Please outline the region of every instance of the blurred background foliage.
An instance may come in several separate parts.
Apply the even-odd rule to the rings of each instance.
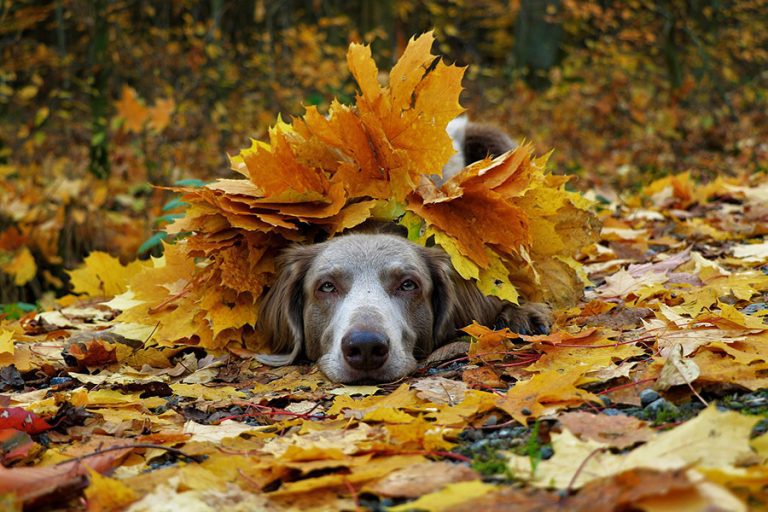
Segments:
[[[227,156],[261,138],[279,113],[285,118],[302,114],[305,104],[326,108],[334,97],[349,103],[356,93],[345,63],[346,46],[352,41],[369,43],[381,69],[389,69],[412,35],[436,28],[440,52],[459,65],[468,65],[463,102],[472,117],[497,123],[518,139],[532,140],[540,154],[555,148],[551,161],[556,171],[580,175],[576,187],[608,193],[635,188],[665,174],[688,171],[703,181],[718,175],[767,171],[768,157],[768,0],[211,0],[207,1],[91,0],[0,0],[0,303],[37,300],[46,291],[64,289],[66,268],[73,268],[90,250],[106,250],[127,260],[135,257],[140,247],[157,251],[157,229],[181,208],[162,187],[184,179],[209,180],[230,174]]]

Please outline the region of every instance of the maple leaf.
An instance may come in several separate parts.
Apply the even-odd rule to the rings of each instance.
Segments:
[[[0,409],[0,429],[6,429],[10,428],[32,434],[37,434],[48,430],[53,427],[47,423],[46,420],[33,413],[17,407],[5,408]]]
[[[392,155],[384,167],[389,172],[394,197],[401,201],[418,184],[417,179],[419,175],[437,173],[454,153],[453,147],[445,129],[446,124],[464,110],[458,102],[464,68],[445,65],[441,60],[432,66],[436,59],[430,52],[435,37],[430,32],[411,40],[406,51],[390,72],[388,89],[378,85],[378,71],[371,57],[370,48],[355,44],[351,44],[348,56],[350,70],[360,86],[362,95],[358,96],[356,105],[360,113],[360,119],[370,133],[373,146],[379,155]]]
[[[84,265],[77,269],[68,272],[70,276],[73,289],[76,293],[80,293],[95,297],[110,297],[118,295],[126,291],[130,280],[144,267],[145,263],[137,261],[124,265],[116,258],[106,253],[96,251],[86,257]]]
[[[589,202],[563,188],[565,180],[545,174],[546,157],[533,158],[531,145],[523,145],[492,160],[488,159],[470,165],[438,189],[433,183],[425,182],[408,198],[407,207],[434,229],[435,242],[448,252],[454,265],[462,276],[476,278],[481,291],[516,303],[519,289],[531,300],[545,300],[558,305],[571,305],[580,295],[580,281],[575,270],[580,266],[572,258],[586,245],[595,240],[597,224],[588,212]]]
[[[13,363],[14,359],[14,344],[13,340],[14,336],[14,332],[3,329],[0,329],[0,365],[9,365]]]
[[[689,465],[693,467],[732,467],[752,452],[748,444],[751,429],[759,418],[744,416],[732,411],[720,412],[711,405],[694,419],[675,429],[661,434],[625,455],[615,455],[604,450],[605,445],[594,441],[580,441],[567,430],[560,434],[553,436],[552,443],[556,456],[537,465],[535,475],[531,475],[531,465],[527,457],[510,455],[510,468],[520,474],[532,477],[531,483],[537,486],[553,486],[557,488],[578,488],[595,479],[610,476],[635,468],[668,469],[681,469]],[[581,467],[580,471],[574,475],[574,467]]]
[[[144,124],[150,114],[149,110],[140,100],[135,90],[128,86],[124,85],[121,94],[121,98],[116,102],[116,106],[119,116],[125,120],[125,126],[127,130],[136,133],[141,132]]]
[[[417,498],[421,496],[438,490],[448,484],[463,481],[473,481],[479,478],[476,472],[467,467],[451,463],[431,461],[411,466],[395,471],[370,486],[366,489],[380,496]]]
[[[469,348],[468,354],[473,362],[486,361],[498,361],[502,360],[507,352],[513,349],[513,344],[508,340],[518,339],[519,335],[508,330],[510,329],[496,330],[475,323],[462,329],[462,330],[474,338]]]
[[[166,346],[182,341],[216,349],[244,339],[243,328],[255,325],[259,298],[274,276],[274,257],[285,245],[334,235],[372,219],[388,221],[409,218],[426,224],[428,235],[445,248],[462,276],[476,279],[481,291],[516,303],[521,288],[532,300],[549,299],[556,304],[571,303],[582,294],[574,258],[581,245],[594,237],[588,201],[564,189],[565,179],[545,174],[546,157],[534,158],[530,144],[494,159],[472,164],[437,190],[430,177],[438,174],[455,150],[444,127],[463,110],[458,102],[464,68],[446,65],[430,51],[435,37],[430,32],[412,40],[389,75],[389,85],[381,85],[369,48],[354,44],[348,50],[348,65],[360,88],[354,107],[333,102],[326,117],[310,106],[302,117],[289,124],[279,119],[269,131],[269,142],[256,142],[232,158],[232,168],[246,179],[221,179],[199,188],[176,188],[190,205],[186,215],[167,228],[169,233],[192,232],[190,236],[167,248],[166,262],[138,274],[131,288],[136,305],[121,314],[120,321],[157,325],[153,338]],[[254,350],[263,342],[258,332],[244,337]],[[184,258],[203,258],[194,268]],[[185,270],[171,269],[179,263]],[[427,237],[416,240],[427,245]]]
[[[639,443],[648,441],[655,436],[655,431],[644,422],[631,416],[621,415],[611,416],[577,411],[579,412],[569,412],[559,415],[558,420],[569,431],[583,438],[591,439],[609,446],[624,449]]]
[[[148,126],[156,132],[161,132],[169,125],[172,114],[176,106],[175,102],[172,97],[165,99],[158,99],[153,106],[148,109]]]
[[[96,471],[90,469],[89,474],[89,485],[84,492],[90,507],[96,510],[109,510],[126,506],[138,499],[138,495],[135,491],[119,480],[102,475]]]
[[[0,270],[14,277],[14,283],[18,286],[22,286],[34,278],[37,272],[37,265],[28,247],[24,246],[19,249],[12,257],[9,261],[0,264]]]
[[[529,380],[519,382],[502,397],[497,401],[497,407],[503,410],[524,426],[529,420],[565,407],[580,405],[586,401],[595,401],[599,398],[592,393],[579,389],[575,385],[581,376],[581,372],[577,369],[572,371],[549,370],[536,374]]]
[[[470,501],[475,500],[495,490],[496,486],[478,481],[471,481],[448,484],[441,490],[424,495],[412,502],[389,508],[394,512],[403,512],[416,509],[433,510],[446,510],[454,506]]]

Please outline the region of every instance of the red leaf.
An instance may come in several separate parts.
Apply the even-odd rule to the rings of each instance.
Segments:
[[[14,429],[31,434],[37,434],[48,430],[53,427],[45,420],[34,413],[27,411],[22,408],[14,407],[10,408],[0,408],[0,429]]]

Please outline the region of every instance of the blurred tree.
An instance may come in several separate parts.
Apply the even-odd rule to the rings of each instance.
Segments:
[[[108,26],[106,8],[108,0],[95,0],[93,15],[93,34],[90,48],[91,74],[91,114],[92,118],[91,127],[90,156],[89,171],[94,175],[100,178],[105,178],[109,175],[110,169],[108,146],[109,139],[108,134],[109,97],[108,85],[110,65],[109,67],[107,50],[108,36]]]
[[[540,89],[549,86],[548,71],[558,63],[562,54],[563,30],[561,23],[561,0],[521,0],[519,12],[515,28],[516,36],[515,53],[518,66],[523,67],[525,79],[534,87]]]

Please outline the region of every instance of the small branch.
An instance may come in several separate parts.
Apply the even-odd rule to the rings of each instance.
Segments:
[[[692,385],[692,382],[689,382],[688,379],[682,371],[678,366],[679,365],[673,363],[672,365],[678,373],[683,379],[688,387],[697,398],[706,408],[709,404],[695,389]]]
[[[584,469],[588,461],[592,458],[599,453],[606,451],[607,448],[601,447],[594,450],[586,457],[584,459],[576,470],[565,491],[564,496],[568,496],[573,492],[573,488],[579,475]]]
[[[147,443],[140,443],[131,445],[116,446],[100,449],[90,453],[80,456],[64,460],[56,464],[56,466],[73,462],[79,462],[91,457],[114,451],[127,450],[136,448],[155,449],[165,450],[185,460],[199,463],[205,459],[205,456],[192,456],[187,454],[180,450],[173,448],[155,444]]]
[[[356,512],[363,510],[360,504],[359,499],[359,495],[354,487],[351,482],[344,477],[344,484],[354,501],[355,507]]]
[[[363,452],[362,454],[370,453],[376,455],[421,455],[429,457],[441,457],[467,463],[471,463],[472,459],[471,458],[457,453],[444,451],[413,450],[399,451],[377,451],[376,450]]]
[[[600,394],[606,394],[620,390],[625,388],[637,386],[637,385],[650,382],[654,382],[658,379],[654,378],[649,378],[647,379],[643,379],[638,381],[628,382],[630,383],[619,385],[605,390]]]
[[[312,413],[320,404],[316,403],[314,407],[309,411],[305,413],[297,413],[283,409],[266,406],[245,401],[235,400],[232,404],[243,406],[247,408],[251,408],[256,411],[252,414],[247,413],[240,415],[234,415],[223,418],[219,421],[223,421],[227,419],[235,419],[245,417],[251,418],[256,414],[271,416],[287,416],[309,420],[314,420],[323,419],[325,416],[324,412]]]

